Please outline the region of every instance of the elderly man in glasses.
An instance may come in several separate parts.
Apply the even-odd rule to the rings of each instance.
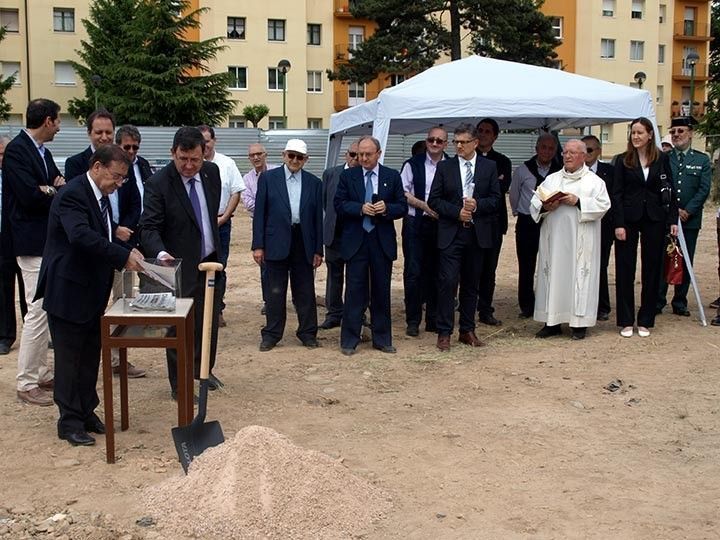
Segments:
[[[412,337],[419,336],[419,328],[422,317],[423,304],[425,304],[425,331],[436,332],[438,252],[437,251],[438,214],[428,206],[427,201],[438,163],[448,157],[445,153],[448,142],[448,135],[446,130],[440,127],[432,127],[426,137],[426,151],[412,157],[405,162],[401,170],[401,177],[408,205],[408,214],[403,218],[402,237],[402,245],[404,257],[403,282],[406,319],[406,334]]]
[[[314,283],[314,271],[323,261],[323,222],[322,187],[320,179],[303,169],[308,159],[307,143],[299,139],[289,139],[283,153],[283,166],[264,173],[259,177],[254,212],[252,246],[254,260],[259,265],[265,264],[268,293],[266,308],[266,324],[261,331],[260,351],[265,352],[273,349],[283,336],[286,320],[286,305],[288,277],[298,318],[296,336],[306,348],[318,348],[317,334],[318,330]]]
[[[669,153],[671,171],[675,184],[675,195],[682,228],[688,250],[687,256],[693,261],[698,236],[702,223],[703,206],[709,194],[712,180],[712,172],[709,158],[706,154],[692,148],[693,125],[697,122],[691,117],[678,117],[672,119],[670,133],[674,148]],[[689,316],[687,297],[690,281],[689,275],[685,267],[682,284],[676,285],[671,303],[673,315]],[[660,313],[666,304],[668,286],[662,279],[656,312]]]

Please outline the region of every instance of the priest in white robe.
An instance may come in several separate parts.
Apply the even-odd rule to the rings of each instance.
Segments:
[[[584,161],[586,151],[585,142],[571,138],[565,145],[563,155],[563,169],[548,176],[538,188],[531,201],[530,208],[532,218],[541,225],[534,319],[546,324],[535,336],[542,338],[562,334],[560,323],[569,323],[573,339],[584,339],[587,328],[596,325],[601,263],[601,219],[611,205],[604,181],[588,169]]]

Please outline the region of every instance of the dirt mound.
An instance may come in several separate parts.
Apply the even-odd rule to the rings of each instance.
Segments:
[[[192,462],[187,476],[179,476],[149,489],[144,493],[149,513],[156,517],[158,527],[165,533],[174,537],[184,536],[208,538],[349,538],[361,534],[389,508],[386,495],[366,481],[355,476],[339,462],[321,453],[300,448],[284,436],[269,428],[257,426],[249,426],[239,431],[233,439],[206,451]]]

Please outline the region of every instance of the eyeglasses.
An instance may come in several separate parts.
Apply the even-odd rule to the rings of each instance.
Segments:
[[[110,171],[112,178],[115,183],[120,183],[124,184],[128,181],[128,177],[121,174]]]
[[[670,129],[669,132],[670,135],[682,135],[689,131],[689,129],[683,128],[677,128],[673,129]]]
[[[594,153],[595,152],[600,150],[600,148],[595,148],[587,147],[587,153],[590,154]]]
[[[584,152],[569,151],[565,150],[567,151],[563,151],[562,154],[564,156],[568,156],[573,157],[584,154],[582,153]]]
[[[447,141],[444,139],[439,138],[435,137],[428,137],[427,139],[426,137],[426,142],[430,144],[434,144],[441,145],[446,143]]]
[[[140,145],[132,145],[128,144],[122,146],[123,150],[124,150],[127,152],[131,151],[130,150],[134,151],[138,151],[140,147],[138,146]]]
[[[265,156],[265,152],[255,152],[257,153],[252,153],[248,154],[248,158],[250,158],[250,159],[262,157],[264,154]]]
[[[357,152],[351,152],[349,151],[348,150],[347,155],[352,158],[356,158],[357,156]]]
[[[305,160],[306,156],[302,154],[298,154],[293,152],[286,152],[286,155],[289,160],[294,160],[301,161]]]
[[[459,140],[455,139],[452,141],[454,145],[461,145],[468,144],[476,140],[475,138],[470,138],[472,139],[463,140]]]

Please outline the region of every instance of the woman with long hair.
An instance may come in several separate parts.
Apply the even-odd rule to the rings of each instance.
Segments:
[[[669,226],[671,235],[677,235],[678,212],[674,192],[674,184],[668,158],[657,146],[653,125],[647,118],[641,117],[631,121],[627,151],[616,158],[612,194],[612,208],[615,231],[616,288],[617,324],[623,337],[632,337],[636,324],[639,337],[648,337],[655,320],[657,296],[661,278],[665,234]],[[641,302],[636,316],[635,312],[634,285],[637,261],[637,251],[638,241],[641,246]]]

